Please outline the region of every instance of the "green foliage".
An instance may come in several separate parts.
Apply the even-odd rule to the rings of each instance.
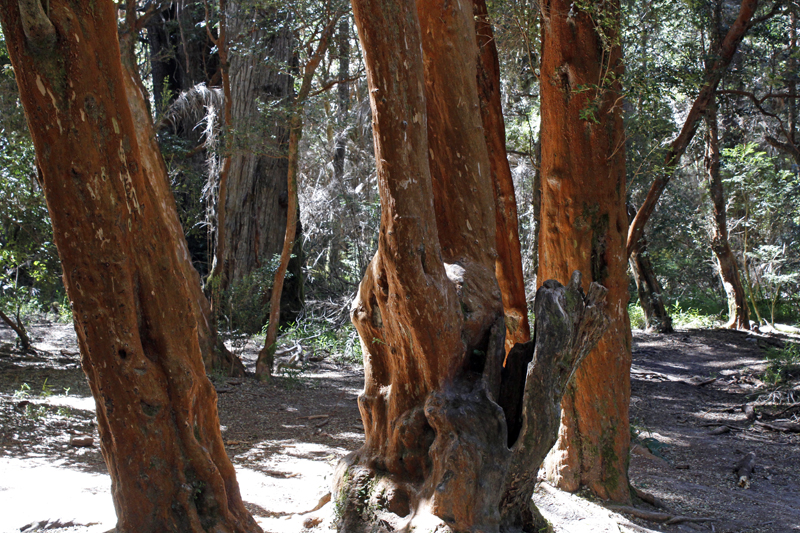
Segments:
[[[800,345],[792,342],[787,342],[783,348],[771,348],[767,350],[766,357],[768,363],[768,367],[762,376],[762,380],[769,385],[777,386],[785,383],[797,375],[800,375]]]
[[[644,312],[640,306],[636,303],[631,303],[628,307],[628,312],[630,320],[630,324],[632,329],[640,329],[642,330],[646,328],[646,323],[645,319]]]
[[[363,365],[363,355],[360,341],[353,325],[349,321],[338,328],[325,320],[316,320],[308,318],[294,323],[281,334],[280,341],[286,343],[299,343],[314,356],[330,357],[335,361],[352,364]]]
[[[9,315],[26,315],[47,309],[51,301],[59,301],[63,293],[60,264],[53,240],[48,212],[37,174],[35,155],[32,141],[28,133],[24,115],[20,103],[13,71],[10,66],[4,40],[0,40],[0,260],[0,308]]]
[[[239,281],[234,283],[225,291],[218,291],[218,280],[209,280],[209,287],[212,293],[218,295],[215,299],[221,303],[218,313],[218,322],[220,330],[232,334],[254,335],[261,332],[269,313],[269,298],[275,274],[278,268],[280,257],[276,255]],[[287,272],[286,277],[291,275]]]
[[[690,307],[684,308],[679,302],[675,302],[669,311],[670,316],[673,320],[673,326],[681,328],[695,328],[700,329],[718,327],[721,322],[721,314],[708,314],[703,312],[696,308]]]

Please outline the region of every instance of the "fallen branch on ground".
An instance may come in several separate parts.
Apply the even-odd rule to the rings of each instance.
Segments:
[[[676,515],[669,513],[646,511],[629,506],[609,505],[608,508],[613,511],[627,514],[653,522],[657,522],[669,525],[691,522],[697,523],[714,521],[714,518],[702,517],[695,517]]]
[[[654,495],[644,491],[634,486],[635,485],[630,485],[631,488],[636,496],[641,500],[655,507],[667,510],[669,509],[667,505],[659,498]]]
[[[800,423],[790,421],[786,420],[776,420],[768,423],[757,421],[756,425],[770,429],[775,431],[800,433]]]

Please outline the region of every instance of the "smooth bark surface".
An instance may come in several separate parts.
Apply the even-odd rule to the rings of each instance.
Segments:
[[[507,354],[515,344],[529,341],[531,336],[523,275],[516,200],[513,180],[507,156],[505,130],[501,104],[501,86],[499,60],[485,0],[473,0],[479,58],[477,68],[477,79],[483,126],[488,151],[496,208],[497,255],[496,276],[502,295],[506,328],[505,348]]]
[[[631,351],[630,329],[627,312],[628,290],[626,235],[624,138],[620,100],[621,50],[618,43],[619,6],[613,3],[591,4],[596,11],[589,13],[566,0],[551,0],[543,5],[543,38],[541,90],[542,105],[541,148],[541,228],[539,236],[539,265],[538,280],[567,279],[575,269],[585,273],[585,284],[595,281],[608,288],[609,329],[578,371],[574,384],[565,393],[559,441],[546,462],[548,477],[562,489],[573,491],[587,485],[598,497],[620,501],[629,501],[627,473],[629,444],[628,415]],[[603,27],[595,26],[595,20],[605,20]],[[607,39],[601,41],[601,30]]]
[[[245,509],[220,435],[214,388],[205,376],[187,282],[172,229],[177,223],[165,197],[154,186],[146,157],[142,154],[127,99],[117,40],[115,6],[108,2],[93,4],[91,9],[80,4],[52,0],[46,17],[38,2],[13,2],[0,2],[0,16],[43,177],[43,187],[64,272],[64,283],[72,304],[82,363],[95,399],[102,449],[112,480],[112,493],[118,517],[117,531],[246,532],[261,531]]]

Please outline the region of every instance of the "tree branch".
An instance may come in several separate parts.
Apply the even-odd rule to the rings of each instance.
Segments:
[[[758,6],[758,0],[742,0],[739,15],[728,31],[721,45],[719,57],[706,74],[703,85],[693,104],[679,135],[671,144],[665,159],[665,168],[662,174],[654,180],[645,200],[639,209],[629,228],[627,243],[627,254],[630,255],[636,243],[642,237],[646,225],[682,156],[696,132],[706,109],[715,96],[716,89],[723,75],[727,69],[741,41],[754,22],[753,17]]]

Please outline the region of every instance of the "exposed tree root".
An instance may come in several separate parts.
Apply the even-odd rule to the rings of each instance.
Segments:
[[[697,523],[713,521],[717,519],[706,517],[694,517],[678,515],[667,513],[648,511],[628,506],[612,505],[608,505],[607,508],[616,512],[628,514],[640,518],[653,522],[663,523],[669,525],[691,522]]]

